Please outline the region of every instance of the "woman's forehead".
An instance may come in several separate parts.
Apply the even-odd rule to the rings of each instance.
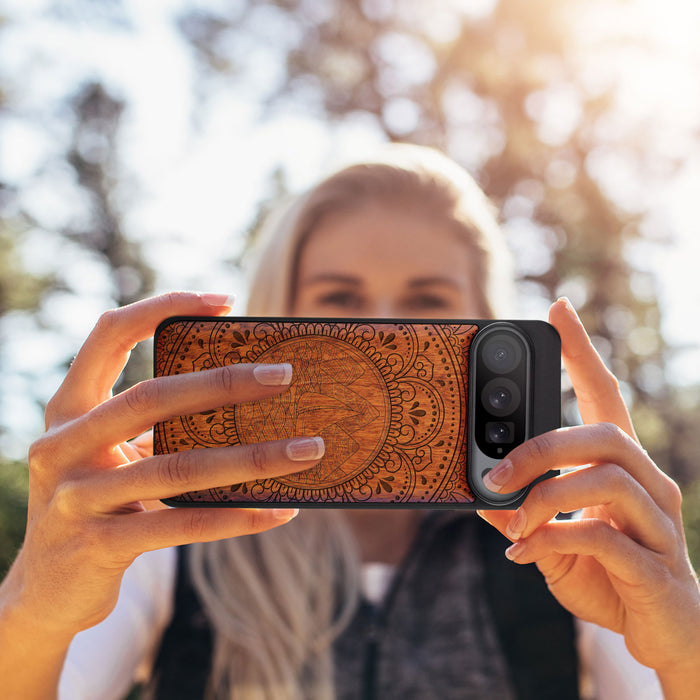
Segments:
[[[378,261],[387,266],[415,267],[419,270],[431,266],[431,262],[444,265],[456,256],[460,258],[467,257],[470,251],[465,237],[459,235],[456,224],[430,215],[414,207],[402,209],[394,205],[390,206],[373,204],[357,210],[336,212],[324,216],[309,234],[300,252],[301,267],[312,266],[321,270],[341,269],[367,265]]]
[[[458,247],[469,248],[466,237],[459,234],[457,222],[435,216],[412,207],[403,209],[395,206],[372,205],[356,210],[329,213],[320,220],[306,238],[302,246],[301,254],[307,253],[319,255],[323,254],[330,258],[355,253],[360,254],[374,250],[378,250],[400,255],[403,251],[423,255],[436,247],[440,250]]]

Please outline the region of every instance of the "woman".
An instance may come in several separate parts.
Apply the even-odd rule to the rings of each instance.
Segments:
[[[81,665],[70,663],[105,634],[113,640],[96,664],[124,677],[149,646],[163,639],[156,665],[156,693],[167,698],[164,683],[174,678],[181,687],[193,675],[176,652],[198,628],[213,634],[210,688],[240,697],[260,698],[393,696],[432,697],[514,697],[523,692],[509,643],[524,630],[498,628],[499,605],[489,598],[490,528],[475,525],[477,519],[460,513],[440,522],[417,511],[309,512],[266,534],[239,538],[288,522],[295,511],[159,509],[151,501],[186,491],[299,470],[319,461],[323,445],[308,438],[249,446],[195,451],[179,457],[151,457],[145,439],[125,442],[160,420],[237,401],[261,399],[285,390],[289,367],[244,365],[143,383],[113,398],[110,391],[133,344],[150,336],[160,319],[173,314],[223,314],[231,307],[224,296],[180,294],[148,300],[103,315],[47,409],[47,433],[31,448],[29,517],[25,545],[2,586],[0,614],[1,670],[10,684],[10,697],[46,697],[54,692],[74,634],[107,618],[116,603],[124,571],[141,552],[188,542],[218,541],[190,548],[187,567],[180,563],[174,613],[158,603],[172,584],[173,550],[147,555],[134,566],[153,587],[137,584],[104,624],[78,637],[63,678]],[[586,465],[535,487],[518,512],[485,512],[481,515],[513,542],[506,555],[517,563],[536,562],[552,594],[575,616],[619,633],[636,659],[655,669],[667,698],[690,698],[700,682],[700,591],[684,545],[678,487],[653,464],[637,442],[616,382],[600,361],[570,305],[561,299],[551,307],[550,318],[562,337],[563,357],[577,394],[584,425],[547,434],[518,447],[490,475],[490,488],[510,493],[550,469]],[[462,170],[433,151],[406,147],[380,162],[341,171],[300,199],[272,225],[251,291],[249,313],[344,316],[480,317],[504,314],[507,309],[499,294],[508,278],[499,234],[482,193]],[[373,631],[369,606],[356,604],[360,586],[368,596],[399,598],[409,585],[416,606],[401,618],[411,624],[391,628],[391,638],[360,645],[367,658],[358,658],[356,640]],[[470,586],[461,606],[430,610],[426,626],[416,626],[429,599],[424,589],[445,582],[450,595],[461,581]],[[422,553],[440,573],[406,565],[429,536]],[[551,523],[554,513],[583,509],[581,520]],[[139,610],[130,619],[148,623],[145,633],[129,625],[129,605]],[[539,657],[538,624],[527,630]],[[103,674],[102,698],[118,680]],[[471,664],[454,653],[469,647]],[[490,579],[496,589],[510,574]],[[387,656],[395,677],[386,678]]]

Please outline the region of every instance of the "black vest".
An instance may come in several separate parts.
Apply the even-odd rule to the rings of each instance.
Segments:
[[[517,700],[578,700],[578,681],[573,619],[552,597],[535,565],[515,565],[502,554],[510,542],[474,514],[455,511],[442,511],[429,514],[383,608],[361,605],[348,628],[335,644],[338,699],[377,700],[394,697],[421,700],[472,697],[494,698],[507,697],[494,689],[506,685]],[[187,547],[180,548],[173,620],[165,632],[154,670],[151,692],[154,698],[191,700],[203,697],[211,663],[213,643],[211,628],[190,579],[186,562]],[[478,597],[482,596],[487,620],[482,627],[495,629],[497,653],[481,657],[490,667],[483,672],[494,674],[502,670],[508,677],[493,683],[494,692],[476,691],[471,684],[479,673],[468,652],[458,647],[464,640],[460,614],[473,621]],[[475,550],[462,562],[466,546]],[[478,637],[465,644],[478,644]],[[392,644],[381,641],[384,634]],[[473,569],[481,569],[476,578]]]

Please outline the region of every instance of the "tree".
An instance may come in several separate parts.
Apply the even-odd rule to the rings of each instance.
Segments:
[[[375,1],[247,0],[228,10],[188,11],[180,17],[179,27],[198,58],[203,84],[219,90],[227,80],[232,87],[250,71],[244,51],[253,37],[284,65],[284,75],[264,95],[270,113],[292,107],[315,110],[321,118],[339,122],[363,115],[383,131],[387,139],[420,143],[445,149],[472,171],[503,213],[503,225],[519,258],[521,287],[541,312],[545,301],[565,292],[572,296],[600,350],[624,384],[643,434],[661,463],[684,482],[693,477],[695,467],[674,448],[675,440],[652,427],[661,421],[673,434],[681,430],[674,393],[663,380],[663,369],[671,351],[660,333],[660,314],[651,276],[633,266],[627,251],[644,238],[645,202],[622,201],[611,186],[605,167],[617,158],[652,180],[660,161],[650,157],[653,125],[638,125],[613,140],[606,136],[606,125],[616,122],[615,83],[589,85],[577,21],[586,4],[578,0],[501,1],[469,14],[466,4]],[[629,44],[630,37],[619,35],[618,45]],[[666,157],[666,172],[676,165]],[[566,412],[574,419],[570,402]]]
[[[668,385],[664,370],[679,348],[669,347],[660,331],[661,312],[653,279],[640,261],[665,240],[643,196],[657,183],[672,175],[679,162],[658,143],[666,128],[655,117],[630,123],[618,105],[616,50],[650,51],[644,41],[624,32],[625,22],[606,21],[610,13],[632,7],[623,0],[597,4],[578,0],[494,0],[490,2],[403,0],[241,0],[235,3],[201,3],[181,11],[177,25],[199,72],[192,86],[202,113],[218,90],[245,91],[272,117],[295,110],[335,125],[361,123],[387,140],[421,143],[445,150],[472,172],[502,212],[503,226],[516,255],[526,314],[543,315],[547,301],[563,293],[571,296],[602,355],[622,381],[641,439],[658,462],[686,486],[698,478],[700,387]],[[0,188],[0,271],[0,317],[25,312],[39,327],[48,323],[40,308],[57,293],[79,295],[71,279],[58,269],[46,276],[25,274],[22,268],[23,239],[42,226],[45,237],[63,242],[62,255],[99,263],[114,303],[123,304],[150,293],[157,275],[124,221],[131,207],[128,169],[122,160],[121,125],[129,103],[99,76],[81,83],[63,100],[61,140],[53,160],[76,194],[76,217],[49,227],[18,202],[31,183],[4,183]],[[57,0],[48,6],[54,17],[107,24],[129,32],[130,18],[121,2],[91,3],[81,0]],[[142,350],[125,372],[125,384],[149,374],[150,360]],[[270,187],[273,199],[286,190],[284,174],[278,170]],[[13,91],[0,84],[0,120]],[[572,401],[566,401],[566,420],[577,420]],[[251,236],[261,219],[253,216]]]
[[[502,0],[469,10],[465,3],[393,2],[389,0],[245,0],[230,10],[192,11],[182,14],[179,26],[198,59],[204,91],[243,80],[251,69],[245,51],[252,37],[285,67],[281,76],[263,95],[271,115],[277,110],[302,109],[336,123],[362,118],[381,130],[388,140],[413,142],[444,149],[473,173],[502,212],[504,228],[517,255],[523,296],[539,300],[532,306],[541,314],[547,301],[563,293],[572,297],[601,354],[622,382],[641,440],[659,464],[686,487],[688,527],[697,522],[697,487],[699,454],[700,386],[674,387],[665,382],[664,368],[678,350],[668,346],[661,333],[658,294],[651,274],[633,263],[636,248],[652,249],[660,243],[645,202],[619,186],[622,178],[648,184],[672,174],[679,162],[655,147],[655,134],[664,130],[655,122],[627,124],[616,106],[614,71],[592,82],[579,20],[589,4],[576,0]],[[644,41],[622,33],[601,38],[599,50],[630,48],[645,52]],[[565,403],[566,419],[578,420],[571,393]],[[693,556],[700,563],[696,534]]]
[[[115,305],[124,305],[149,294],[154,287],[154,273],[143,257],[140,246],[125,234],[123,220],[126,204],[122,195],[127,179],[121,169],[118,144],[119,126],[124,104],[99,82],[87,82],[63,100],[70,125],[70,136],[62,154],[50,156],[21,183],[0,182],[0,332],[0,353],[12,320],[25,319],[39,337],[55,323],[42,309],[56,295],[80,296],[66,271],[80,278],[79,268],[89,258],[97,260],[110,284]],[[23,536],[26,513],[27,478],[25,462],[6,458],[0,451],[0,570],[10,563]],[[23,195],[38,183],[51,178],[51,169],[56,167],[66,174],[76,203],[83,203],[65,223],[47,227],[45,221],[39,221]],[[26,270],[27,239],[36,232],[41,240],[56,246],[74,265],[56,266],[52,272],[37,275]],[[121,378],[121,385],[129,385],[150,375],[151,358],[147,347],[138,347]],[[16,404],[17,383],[1,382],[3,411]],[[0,90],[0,117],[13,111],[12,90]],[[45,399],[40,389],[35,393],[36,378],[25,377],[24,391],[41,404]],[[4,420],[0,425],[0,437],[10,437]],[[63,358],[64,373],[71,359],[70,355]]]
[[[89,203],[89,216],[77,225],[68,227],[62,231],[62,235],[100,256],[111,279],[116,306],[123,306],[149,295],[154,289],[155,273],[142,254],[141,246],[126,235],[122,221],[127,204],[118,197],[126,184],[126,177],[119,167],[118,144],[119,123],[125,105],[123,101],[112,96],[102,83],[91,82],[82,86],[68,102],[74,114],[72,136],[65,158],[75,172],[78,184],[87,195]],[[148,376],[151,371],[151,357],[146,345],[138,345],[121,379],[120,386],[128,386]]]

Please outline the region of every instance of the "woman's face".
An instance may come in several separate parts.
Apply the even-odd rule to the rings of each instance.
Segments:
[[[474,288],[470,248],[446,223],[435,223],[425,214],[417,214],[411,207],[371,204],[355,212],[326,215],[310,235],[300,255],[296,292],[292,313],[299,316],[430,318],[478,318],[484,315]]]

